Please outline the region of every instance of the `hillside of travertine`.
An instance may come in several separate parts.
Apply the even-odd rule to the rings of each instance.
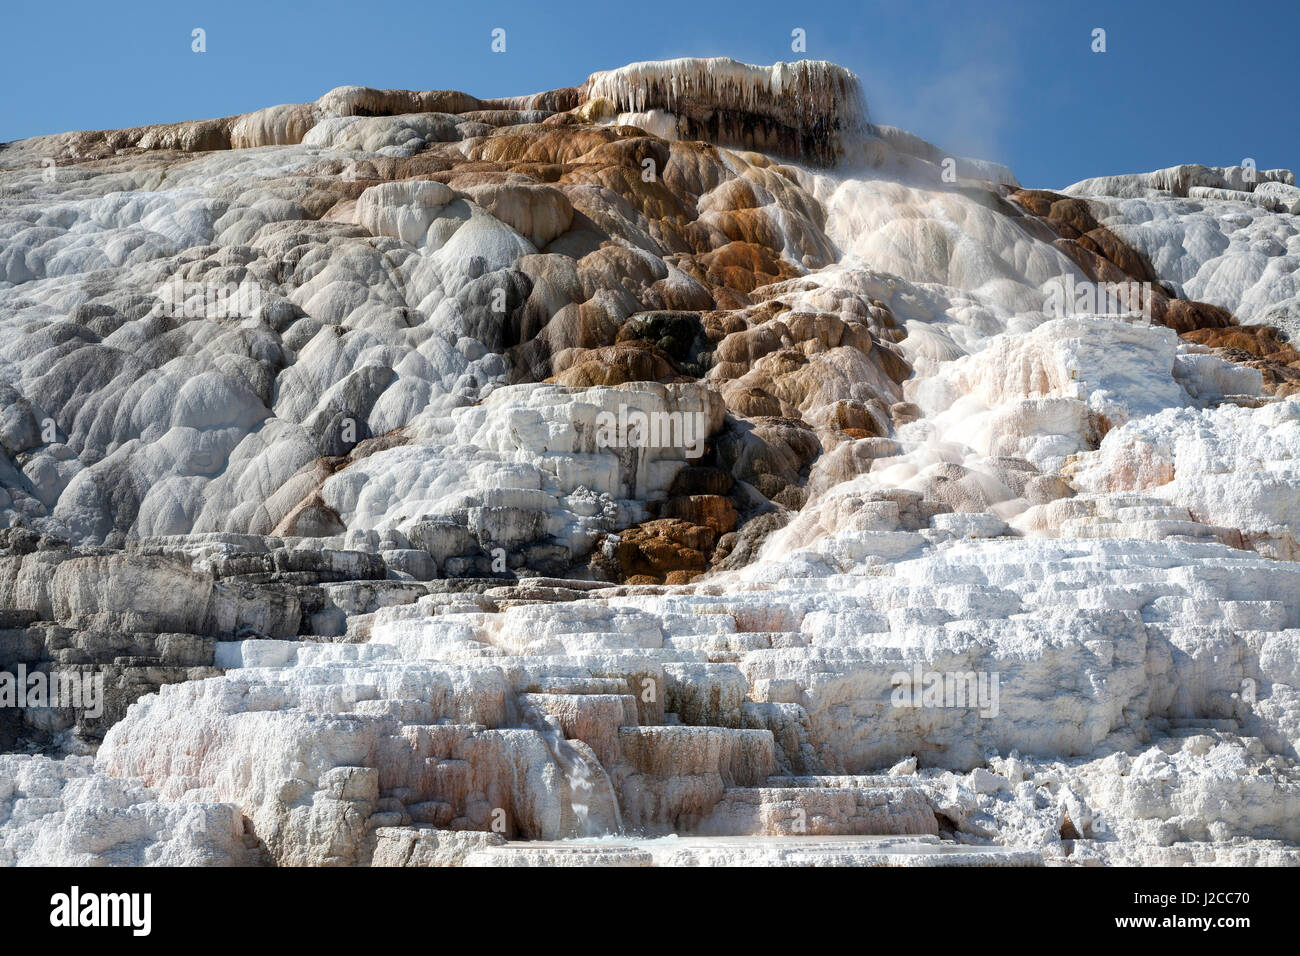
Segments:
[[[336,88],[317,100],[218,119],[41,137],[0,145],[0,865],[899,865],[1298,864],[1300,851],[1300,352],[1300,191],[1290,170],[1188,165],[1043,189],[875,120],[852,73],[825,61],[753,66],[720,59],[636,63],[563,90],[489,101],[461,92]]]

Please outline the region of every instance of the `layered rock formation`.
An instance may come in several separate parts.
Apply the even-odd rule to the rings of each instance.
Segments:
[[[574,88],[492,101],[453,91],[333,90],[317,101],[216,120],[45,137],[0,146],[0,668],[98,694],[97,705],[0,693],[0,863],[375,865],[1022,865],[1042,863],[1281,863],[1298,859],[1300,359],[1294,348],[1300,227],[1291,172],[1193,166],[1026,190],[1004,166],[961,157],[869,118],[855,76],[831,64],[674,60],[599,73]]]

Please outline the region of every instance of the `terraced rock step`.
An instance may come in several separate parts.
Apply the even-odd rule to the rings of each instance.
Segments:
[[[1042,866],[1042,853],[1029,849],[967,846],[923,836],[905,838],[860,836],[854,837],[713,837],[667,838],[649,841],[623,841],[619,840],[511,843],[471,852],[464,857],[464,865],[479,867],[513,866],[534,867],[613,866],[643,867],[732,866],[803,867],[809,866],[938,867]]]
[[[467,94],[338,88],[317,100],[219,120],[0,143],[0,752],[0,800],[0,864],[551,865],[978,865],[1286,860],[1300,841],[1300,350],[1300,196],[1290,170],[1190,167],[1078,183],[1064,194],[1020,188],[1012,173],[868,121],[856,76],[827,62],[750,66],[716,58],[633,65],[540,95],[483,102]],[[5,668],[105,680],[103,715],[10,703]],[[1148,285],[1146,315],[1108,313],[1096,285]]]
[[[821,775],[787,776],[774,775],[767,778],[764,785],[769,788],[850,788],[867,789],[874,788],[901,789],[910,788],[915,785],[912,779],[908,777],[882,774],[869,774],[865,775]]]
[[[891,787],[730,788],[696,832],[703,836],[796,836],[805,834],[816,836],[898,835],[938,834],[938,825],[932,805],[920,791],[907,785]]]

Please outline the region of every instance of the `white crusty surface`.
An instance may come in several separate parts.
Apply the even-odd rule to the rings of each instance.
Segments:
[[[1193,166],[1085,180],[1062,191],[1102,227],[1075,246],[1025,206],[1013,173],[869,121],[856,76],[833,64],[680,59],[604,71],[576,88],[505,100],[355,87],[222,120],[38,138],[0,148],[0,534],[0,661],[108,670],[119,704],[100,742],[64,713],[24,717],[49,751],[0,754],[0,865],[782,865],[1293,864],[1300,862],[1300,412],[1286,340],[1300,333],[1300,194],[1289,171]],[[1204,343],[1130,313],[1054,307],[1057,283],[1083,284],[1112,241],[1149,267],[1166,293],[1218,307],[1261,329]],[[602,574],[655,520],[687,514],[709,544],[684,578]],[[610,447],[600,423],[628,412],[699,422],[698,446]],[[896,696],[900,673],[982,678],[994,696],[908,706]],[[724,486],[682,493],[679,480]],[[674,339],[683,315],[699,335]],[[1281,360],[1244,351],[1265,341]]]

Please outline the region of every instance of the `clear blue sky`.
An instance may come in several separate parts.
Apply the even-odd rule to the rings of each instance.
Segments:
[[[1227,165],[1251,156],[1260,167],[1300,167],[1296,38],[1300,35],[1300,2],[1233,5],[1203,0],[1099,2],[798,2],[678,0],[568,0],[522,3],[325,0],[293,7],[268,0],[191,3],[2,0],[0,141],[76,129],[110,128],[228,115],[279,103],[312,101],[333,87],[350,84],[409,89],[458,88],[480,96],[512,95],[580,83],[591,72],[642,59],[721,55],[758,63],[799,59],[791,50],[791,30],[806,30],[808,58],[835,60],[860,74],[874,120],[911,130],[954,151],[1008,163],[1026,185],[1062,186],[1086,176],[1149,170],[1182,162]],[[507,29],[507,53],[490,52],[490,30]],[[191,53],[191,29],[206,29],[207,53]],[[1106,29],[1107,53],[1090,51],[1095,27]]]

